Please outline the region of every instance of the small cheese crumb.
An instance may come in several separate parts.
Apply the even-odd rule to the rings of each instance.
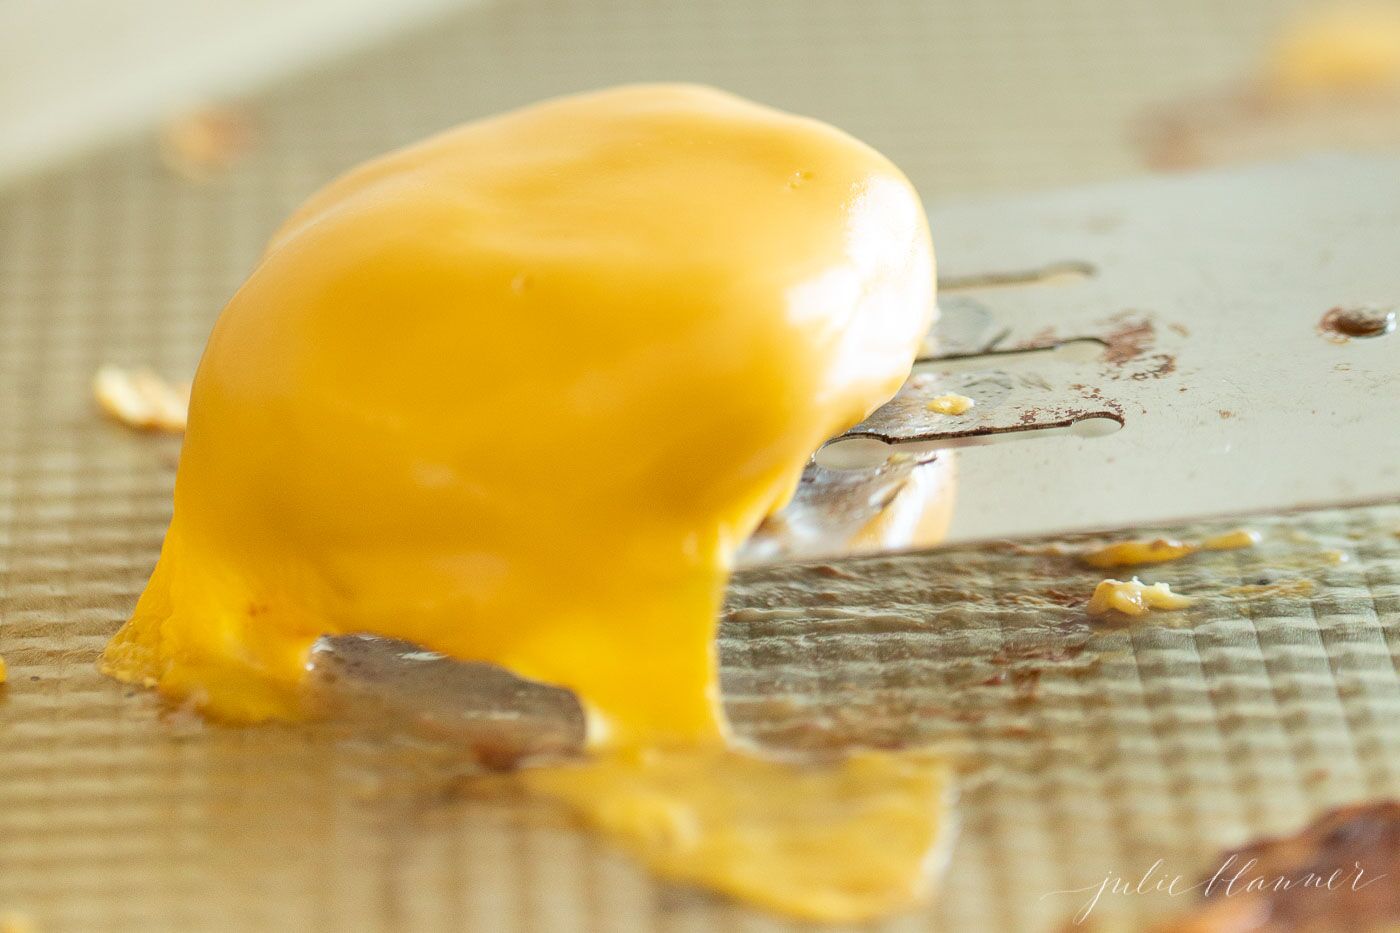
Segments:
[[[95,398],[104,411],[119,422],[137,429],[181,434],[185,429],[190,389],[190,384],[170,384],[148,369],[128,370],[108,365],[100,368],[94,377],[93,390]]]
[[[1230,532],[1205,539],[1200,543],[1203,549],[1212,551],[1250,548],[1259,543],[1262,536],[1256,531],[1245,529],[1236,529]]]
[[[1117,567],[1160,563],[1176,560],[1201,550],[1213,551],[1249,548],[1261,541],[1261,536],[1258,532],[1241,528],[1203,540],[1199,545],[1168,538],[1119,542],[1082,554],[1080,559],[1090,566],[1102,569]]]
[[[7,682],[7,667],[3,657],[0,657],[0,684],[3,684]]]
[[[976,405],[975,401],[969,397],[954,393],[947,393],[931,399],[927,404],[927,409],[939,414],[952,415],[961,415]]]
[[[1115,543],[1085,554],[1081,558],[1084,563],[1100,569],[1158,563],[1176,560],[1195,552],[1197,546],[1174,539],[1160,538],[1148,541],[1130,541]]]
[[[1114,611],[1131,616],[1140,616],[1152,609],[1164,609],[1168,610],[1184,608],[1195,602],[1192,598],[1172,592],[1167,583],[1145,584],[1135,577],[1126,582],[1110,579],[1103,580],[1097,586],[1087,606],[1089,615],[1103,615]]]
[[[1391,5],[1373,2],[1332,3],[1309,11],[1290,24],[1276,43],[1268,70],[1274,89],[1289,95],[1323,92],[1354,92],[1390,88],[1400,82],[1400,10]]]

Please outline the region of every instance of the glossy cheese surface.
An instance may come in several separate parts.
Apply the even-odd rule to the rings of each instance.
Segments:
[[[171,525],[157,568],[133,616],[105,653],[105,668],[240,721],[296,715],[309,649],[320,634],[366,632],[402,638],[456,658],[490,661],[580,694],[597,742],[693,742],[723,737],[712,634],[734,551],[762,518],[784,504],[812,450],[886,401],[904,380],[933,314],[933,258],[922,209],[906,178],[876,151],[833,128],[698,86],[629,86],[548,102],[458,128],[355,169],[310,198],[285,224],[218,320],[195,379]]]

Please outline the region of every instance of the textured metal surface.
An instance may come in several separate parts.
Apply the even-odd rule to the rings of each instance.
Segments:
[[[29,913],[43,931],[234,930],[777,931],[790,925],[656,882],[540,804],[463,789],[476,755],[441,721],[346,732],[317,726],[230,729],[208,724],[98,675],[93,661],[144,585],[167,521],[176,441],[131,434],[100,419],[87,394],[98,364],[152,365],[173,379],[189,374],[213,317],[282,215],[333,171],[447,124],[544,95],[625,79],[697,78],[833,120],[890,152],[934,203],[956,193],[1062,185],[1124,175],[1139,168],[1125,121],[1147,102],[1231,74],[1287,5],[1272,2],[850,3],[815,0],[681,4],[603,0],[506,3],[270,92],[250,106],[259,141],[247,161],[205,185],[192,185],[161,167],[153,138],[121,145],[0,195],[0,647],[11,676],[0,702],[0,910]],[[1078,907],[1075,896],[1042,896],[1165,860],[1194,875],[1219,847],[1299,825],[1328,805],[1400,792],[1400,512],[1378,507],[1260,523],[1270,551],[1228,552],[1152,574],[1206,598],[1187,614],[1125,627],[1093,628],[1078,607],[1095,577],[1062,557],[979,549],[861,561],[828,571],[775,567],[736,584],[721,643],[728,710],[746,733],[775,746],[933,740],[980,763],[962,794],[962,832],[940,903],[881,926],[888,931],[1041,929],[1055,927]],[[1266,573],[1287,584],[1243,599],[1228,586],[1259,586]],[[1163,906],[1122,897],[1113,906],[1132,918]],[[1333,566],[1321,552],[1336,546],[1353,559]]]
[[[1261,833],[1291,831],[1329,803],[1400,793],[1400,678],[1400,506],[1322,512],[1250,522],[1265,539],[1256,550],[1205,554],[1137,572],[1198,598],[1191,608],[1133,623],[1093,622],[1083,613],[1084,600],[1104,572],[1087,569],[1073,555],[1103,539],[982,547],[848,561],[828,568],[777,566],[744,574],[733,587],[722,640],[730,714],[761,741],[784,747],[927,743],[965,752],[977,767],[962,802],[965,821],[936,928],[1010,930],[1052,928],[1079,910],[1091,888],[1111,873],[1136,882],[1156,861],[1192,879],[1208,869],[1220,848]],[[1125,922],[1185,906],[1185,898],[1108,897],[1093,916]],[[1194,540],[1230,526],[1217,525],[1140,529]]]

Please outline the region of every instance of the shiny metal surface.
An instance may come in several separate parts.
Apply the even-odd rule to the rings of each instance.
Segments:
[[[1400,160],[1384,157],[1319,156],[1295,162],[1140,181],[938,209],[930,219],[939,236],[941,267],[956,284],[942,325],[952,336],[939,355],[922,362],[896,398],[817,454],[807,484],[831,491],[827,499],[793,506],[809,526],[830,514],[831,532],[820,546],[809,535],[800,556],[836,555],[846,550],[851,511],[864,505],[867,520],[878,511],[891,465],[872,469],[895,450],[910,455],[1004,439],[1022,439],[960,452],[960,490],[952,541],[1029,536],[1221,516],[1400,499],[1400,341],[1384,323],[1400,297]],[[970,396],[977,404],[961,416],[932,413],[927,402],[948,391]],[[1382,325],[1340,332],[1328,322],[1361,316],[1363,310]],[[826,474],[842,465],[851,474],[839,479]]]

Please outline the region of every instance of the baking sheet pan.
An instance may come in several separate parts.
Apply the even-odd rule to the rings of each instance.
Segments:
[[[218,728],[95,672],[97,652],[135,604],[165,530],[178,440],[133,434],[100,418],[87,387],[99,364],[150,365],[173,378],[191,372],[210,323],[283,213],[327,177],[357,160],[454,122],[551,94],[628,79],[698,79],[831,120],[888,151],[929,199],[1123,177],[1143,167],[1128,124],[1145,105],[1237,74],[1289,5],[1270,2],[887,2],[647,3],[640,0],[529,0],[465,12],[452,23],[270,89],[246,102],[255,145],[233,168],[197,184],[168,170],[153,135],[119,143],[0,193],[0,645],[11,675],[0,702],[0,908],[29,916],[41,931],[169,930],[773,931],[788,923],[654,880],[543,804],[471,788],[472,758],[451,737],[389,727],[363,734],[310,725]],[[735,583],[721,639],[727,707],[741,731],[773,746],[933,742],[967,757],[960,838],[938,903],[879,926],[887,931],[1054,929],[1081,906],[1075,889],[1164,860],[1191,875],[1225,845],[1298,826],[1327,805],[1400,792],[1400,510],[1379,507],[1261,520],[1266,547],[1173,566],[1154,576],[1206,597],[1177,623],[1095,628],[1075,605],[1096,577],[1057,555],[982,549],[855,561],[844,578],[803,579],[794,569],[753,572]],[[1127,896],[1095,913],[1129,923],[1170,905]],[[1240,598],[1227,588],[1308,578],[1314,589]]]

